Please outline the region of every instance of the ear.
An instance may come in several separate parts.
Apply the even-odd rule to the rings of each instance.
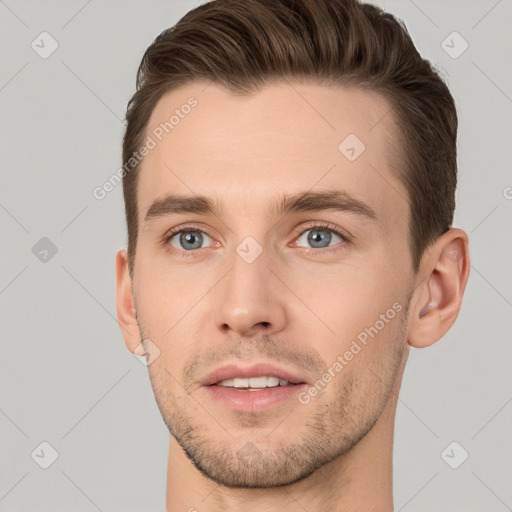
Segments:
[[[127,250],[121,249],[116,254],[116,306],[119,325],[121,329],[125,344],[129,351],[138,355],[144,355],[144,351],[138,326],[133,299],[131,278],[129,274]]]
[[[440,236],[424,255],[418,274],[418,279],[411,303],[408,338],[409,344],[414,347],[421,348],[431,345],[440,339],[451,327],[454,323],[460,310],[463,295],[469,275],[470,267],[469,244],[467,233],[456,228],[451,228]]]

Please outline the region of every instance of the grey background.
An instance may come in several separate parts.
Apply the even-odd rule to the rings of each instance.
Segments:
[[[91,193],[120,167],[124,111],[135,86],[135,72],[145,49],[160,32],[173,24],[200,1],[0,1],[0,77],[1,167],[0,212],[2,251],[0,270],[1,347],[0,372],[0,511],[164,511],[168,434],[153,397],[146,367],[126,349],[116,321],[114,255],[126,243],[121,186],[99,201]],[[406,0],[374,2],[404,19],[420,52],[438,66],[448,82],[459,109],[459,185],[454,225],[469,233],[473,267],[457,323],[442,340],[425,350],[412,349],[398,404],[394,453],[394,494],[396,511],[475,511],[500,512],[512,509],[512,382],[511,371],[512,246],[511,237],[512,201],[511,140],[512,131],[511,0],[448,1]],[[30,46],[42,31],[48,31],[60,46],[48,59],[42,59]],[[458,469],[452,469],[440,455],[453,440],[470,454]],[[470,44],[457,59],[450,57],[440,45],[455,30]],[[59,454],[49,469],[42,469],[31,455],[46,440]],[[58,250],[43,263],[32,250],[46,236]],[[452,462],[461,456],[461,447],[450,453]],[[449,44],[460,49],[461,40]]]

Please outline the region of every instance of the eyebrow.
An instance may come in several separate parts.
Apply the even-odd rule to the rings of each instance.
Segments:
[[[346,212],[356,214],[374,221],[378,220],[376,212],[367,204],[344,191],[312,192],[308,191],[291,195],[285,194],[271,204],[270,213],[274,215],[283,215],[291,213],[324,211],[329,210]],[[170,215],[191,213],[221,216],[221,205],[206,196],[200,195],[187,196],[170,194],[156,200],[152,203],[145,216],[145,222]]]

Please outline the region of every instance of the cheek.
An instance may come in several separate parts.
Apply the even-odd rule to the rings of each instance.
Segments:
[[[289,277],[293,282],[289,285],[296,293],[338,336],[347,330],[352,331],[356,325],[363,329],[369,321],[378,319],[380,314],[385,312],[397,299],[400,294],[402,284],[396,278],[391,271],[390,264],[381,258],[371,258],[368,254],[357,261],[345,262],[341,265],[336,265],[311,267]]]
[[[150,367],[158,374],[165,370],[181,383],[184,363],[196,355],[197,347],[196,341],[204,338],[200,332],[204,327],[208,304],[205,295],[214,277],[184,269],[156,264],[157,260],[146,260],[152,263],[144,268],[137,268],[135,288],[136,303],[140,321],[146,334],[158,347],[160,351],[159,358]],[[177,385],[169,375],[169,385]]]
[[[339,375],[351,373],[351,368],[359,368],[368,364],[372,366],[392,351],[397,331],[401,321],[400,312],[403,308],[401,293],[403,284],[391,270],[390,262],[380,258],[370,261],[366,257],[366,263],[362,261],[336,269],[331,267],[304,273],[300,280],[296,281],[294,291],[315,314],[317,318],[309,314],[304,315],[304,305],[298,304],[293,315],[297,324],[296,329],[302,340],[312,340],[328,368],[342,357],[344,368]]]
[[[162,338],[176,323],[186,321],[186,315],[204,295],[209,286],[208,275],[201,276],[183,267],[160,264],[159,258],[152,258],[145,260],[151,263],[137,269],[135,289],[138,308],[144,313],[144,317],[148,326],[155,335]]]

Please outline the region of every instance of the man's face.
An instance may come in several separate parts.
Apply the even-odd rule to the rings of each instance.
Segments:
[[[148,366],[152,385],[164,421],[191,460],[208,477],[227,486],[269,487],[301,480],[323,465],[349,451],[376,423],[390,397],[406,347],[407,309],[414,277],[407,240],[409,212],[406,192],[390,166],[388,156],[394,128],[387,103],[378,94],[309,84],[273,85],[252,96],[241,99],[214,85],[192,84],[165,95],[157,105],[150,119],[148,135],[193,96],[198,102],[160,142],[144,158],[138,188],[139,233],[134,271],[133,296],[142,336],[156,346],[161,354]],[[206,384],[212,371],[230,363],[246,368],[255,363],[270,363],[305,384],[254,391]],[[290,211],[278,211],[284,196],[337,191],[365,204],[367,209],[313,209],[321,203],[300,201]],[[152,204],[166,195],[205,196],[219,209],[215,212],[171,212],[162,207],[144,220]],[[272,376],[270,368],[260,372]]]

